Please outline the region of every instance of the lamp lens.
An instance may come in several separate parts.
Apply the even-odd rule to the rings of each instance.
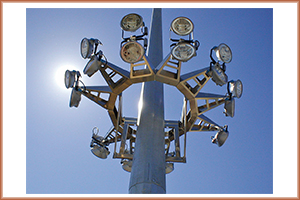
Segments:
[[[231,81],[227,84],[229,84],[229,92],[232,93],[233,96],[239,98],[242,96],[243,88],[242,82],[239,80],[235,81]]]
[[[81,55],[84,59],[89,58],[90,58],[93,51],[93,45],[91,45],[91,44],[87,38],[84,38],[81,42]]]
[[[195,49],[191,44],[185,43],[180,43],[182,44],[177,44],[172,50],[172,56],[176,59],[180,61],[187,61],[192,58],[195,54]]]
[[[143,25],[143,20],[141,16],[137,14],[131,13],[133,14],[129,14],[123,17],[121,21],[121,28],[126,31],[134,32],[135,31]]]
[[[228,45],[221,43],[223,44],[220,44],[218,48],[217,55],[218,59],[226,63],[230,63],[232,59],[232,54],[231,50]]]
[[[227,75],[224,72],[219,65],[220,64],[217,64],[213,66],[212,69],[212,79],[216,84],[221,86],[225,84],[226,82],[227,84],[228,79]]]
[[[141,44],[137,43],[139,42],[131,41],[133,42],[129,42],[124,45],[123,46],[120,53],[123,60],[128,63],[133,63],[137,62],[141,60],[144,54],[144,49]]]
[[[238,99],[239,98],[242,96],[243,88],[242,82],[239,80],[238,79],[235,83],[235,95]]]
[[[68,70],[66,70],[65,75],[65,84],[66,88],[68,88],[73,87],[73,86],[75,82],[75,74]]]
[[[193,30],[194,27],[192,21],[189,19],[185,17],[179,17],[175,19],[174,19],[171,24],[171,30],[178,35],[182,36],[190,34]]]

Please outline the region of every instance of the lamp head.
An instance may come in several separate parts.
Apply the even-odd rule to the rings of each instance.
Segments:
[[[196,55],[196,51],[195,47],[190,44],[191,43],[185,42],[180,42],[176,44],[171,51],[172,57],[177,60],[185,62],[189,60],[194,56]]]
[[[135,41],[131,41],[126,43],[122,46],[120,53],[122,60],[128,63],[135,63],[139,61],[143,58],[145,51],[142,45],[139,43]]]
[[[214,47],[213,49],[216,53],[216,55],[219,61],[221,61],[225,63],[230,63],[232,59],[232,54],[231,50],[228,45],[227,45],[223,43],[221,43],[218,47]]]
[[[81,100],[81,93],[73,88],[72,91],[71,95],[70,102],[69,106],[72,107],[78,107]]]
[[[83,38],[81,42],[81,55],[84,59],[89,58],[90,58],[94,50],[94,46],[92,42],[88,39],[87,38]]]
[[[131,172],[132,166],[132,160],[123,160],[121,161],[122,167],[123,169],[128,172]]]
[[[98,59],[96,55],[92,56],[92,57],[85,67],[83,71],[85,73],[83,74],[87,74],[90,77],[100,69],[101,62]]]
[[[221,130],[213,137],[212,138],[212,143],[216,144],[220,147],[224,144],[227,139],[229,135],[229,132],[226,130]]]
[[[95,145],[91,147],[91,152],[96,156],[102,159],[106,159],[107,157],[110,153],[108,149],[106,147],[98,145],[99,144],[95,144]]]
[[[123,17],[120,23],[121,28],[125,31],[134,32],[138,29],[143,26],[143,20],[141,16],[137,14],[133,13],[132,13]]]
[[[242,96],[243,90],[243,85],[241,81],[239,80],[235,81],[231,80],[233,81],[229,81],[228,83],[227,90],[228,88],[228,93],[232,95],[234,97],[240,98]]]
[[[191,20],[185,17],[177,17],[172,21],[170,29],[176,34],[182,36],[188,35],[189,34],[193,31],[194,27],[194,26]]]
[[[217,63],[211,66],[212,80],[218,85],[222,86],[227,83],[228,79],[228,78],[224,71],[221,67],[219,63]]]
[[[74,87],[76,72],[77,71],[72,71],[66,70],[64,78],[64,80],[66,88],[70,88]]]
[[[235,99],[233,98],[229,99],[227,99],[225,100],[224,111],[225,116],[227,116],[234,117],[235,111]]]

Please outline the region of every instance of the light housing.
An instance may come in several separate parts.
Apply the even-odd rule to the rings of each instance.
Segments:
[[[100,69],[101,62],[98,59],[96,55],[92,56],[92,57],[85,67],[83,71],[83,73],[88,75],[90,77]]]
[[[172,21],[170,29],[176,34],[182,36],[188,35],[189,34],[193,31],[194,27],[194,26],[191,20],[185,17],[177,17]]]
[[[221,67],[219,63],[215,63],[217,64],[211,66],[212,78],[213,81],[218,85],[222,86],[228,82],[228,78],[224,71]]]
[[[66,70],[64,78],[64,80],[66,88],[70,88],[74,87],[75,79],[76,71],[72,71]]]
[[[121,162],[123,170],[128,171],[126,172],[131,172],[132,168],[132,163],[133,161],[131,160],[125,159],[124,158]],[[165,173],[167,174],[171,173],[174,169],[174,163],[166,163],[165,169]]]
[[[120,54],[122,60],[128,63],[134,63],[139,61],[143,58],[145,51],[142,45],[139,43],[135,41],[131,41],[129,42],[124,44],[121,49]]]
[[[232,52],[228,45],[227,45],[223,43],[222,42],[219,46],[214,49],[214,50],[216,53],[216,55],[219,61],[221,61],[225,63],[230,63],[232,60]]]
[[[81,93],[74,88],[73,87],[71,94],[71,96],[69,106],[72,107],[78,107],[79,104],[81,100]]]
[[[106,147],[96,144],[95,145],[91,147],[91,152],[96,156],[102,159],[106,159],[109,154],[110,154],[109,150]]]
[[[242,96],[243,90],[243,86],[242,82],[238,79],[237,81],[233,81],[233,80],[228,82],[228,93],[229,93],[233,96],[231,97],[235,97],[240,98]]]
[[[174,169],[174,163],[166,163],[166,167],[165,170],[166,174],[167,174],[171,173]]]
[[[131,13],[123,17],[120,23],[121,27],[124,31],[134,32],[138,29],[143,26],[143,18],[139,15],[135,13]]]
[[[185,42],[181,42],[177,44],[172,48],[171,53],[173,58],[179,61],[181,61],[185,62],[191,59],[192,57],[196,55],[196,51],[195,47],[190,44],[191,43]]]
[[[235,99],[233,98],[229,99],[227,99],[225,100],[224,111],[225,116],[227,116],[234,117],[235,111]]]
[[[224,144],[227,139],[229,135],[229,132],[225,130],[221,130],[213,137],[212,138],[212,143],[216,144],[220,147]]]
[[[94,49],[94,45],[89,39],[85,38],[83,38],[81,42],[81,55],[84,59],[89,58],[92,56]]]
[[[122,167],[123,169],[128,172],[131,172],[132,166],[132,160],[123,160],[121,161]]]

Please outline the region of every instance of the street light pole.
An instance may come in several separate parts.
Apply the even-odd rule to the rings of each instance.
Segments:
[[[140,101],[142,102],[141,105],[138,118],[138,126],[134,152],[132,169],[131,173],[129,189],[129,193],[133,194],[138,193],[138,194],[145,193],[152,194],[159,193],[166,193],[165,172],[166,163],[165,158],[165,143],[164,120],[164,98],[163,83],[156,81],[152,81],[148,82],[144,82],[142,87]],[[153,66],[157,66],[162,60],[162,32],[161,9],[153,9],[148,50],[148,57]]]

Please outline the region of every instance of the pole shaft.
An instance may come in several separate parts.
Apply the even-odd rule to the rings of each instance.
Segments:
[[[151,81],[143,83],[140,100],[143,102],[138,118],[138,127],[134,150],[133,163],[131,173],[129,188],[129,194],[162,194],[166,193],[165,168],[166,164],[165,159],[165,144],[164,121],[164,98],[163,83],[155,81]],[[161,9],[154,9],[153,8],[148,50],[148,57],[154,68],[163,60],[162,50],[162,30]]]

